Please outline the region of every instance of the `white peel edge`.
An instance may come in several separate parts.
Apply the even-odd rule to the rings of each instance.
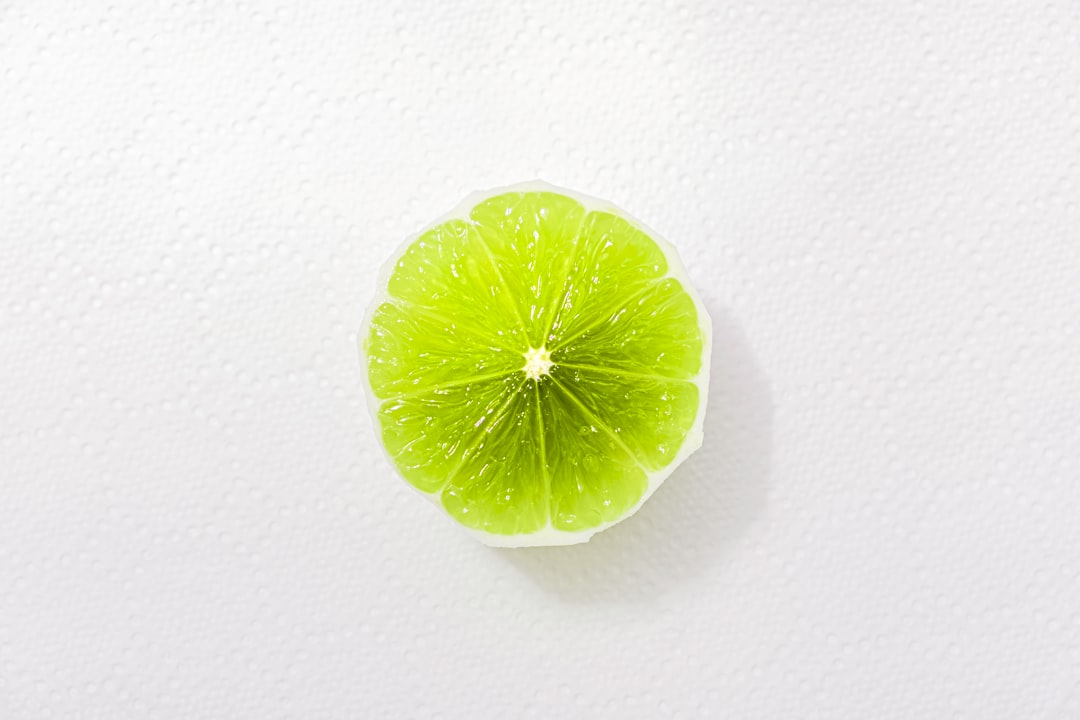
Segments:
[[[703,340],[702,364],[698,374],[689,380],[699,388],[699,402],[696,416],[675,458],[666,466],[652,473],[646,472],[648,483],[646,490],[634,506],[616,520],[583,530],[575,531],[560,530],[549,524],[536,532],[507,535],[492,533],[467,527],[453,518],[442,505],[439,492],[425,493],[403,479],[404,484],[437,506],[443,516],[487,546],[508,548],[571,545],[587,542],[595,535],[635,515],[654,492],[685,460],[702,446],[704,435],[703,429],[708,402],[712,347],[712,324],[710,315],[692,283],[676,248],[644,223],[611,203],[591,196],[535,179],[515,184],[471,193],[449,212],[405,239],[382,266],[378,275],[375,297],[367,310],[357,339],[366,400],[374,431],[381,434],[378,412],[381,401],[376,397],[370,383],[367,358],[364,346],[375,311],[388,298],[387,287],[395,266],[408,249],[419,237],[433,228],[453,219],[468,220],[470,211],[483,200],[508,193],[549,192],[561,194],[574,199],[585,207],[586,213],[594,211],[610,212],[629,221],[650,237],[662,251],[668,264],[667,278],[677,279],[694,303]],[[396,469],[396,465],[380,438],[378,445],[391,468]]]

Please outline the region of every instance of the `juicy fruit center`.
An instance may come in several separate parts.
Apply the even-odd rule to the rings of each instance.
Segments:
[[[527,379],[535,380],[539,380],[541,376],[550,374],[551,369],[554,364],[551,359],[551,353],[543,347],[539,348],[531,348],[524,354],[525,362],[523,369]]]

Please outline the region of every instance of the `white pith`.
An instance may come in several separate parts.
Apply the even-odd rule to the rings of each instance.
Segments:
[[[616,520],[588,529],[577,531],[558,530],[549,524],[536,532],[511,535],[497,534],[470,528],[457,522],[443,509],[439,492],[425,493],[406,482],[408,486],[434,503],[453,521],[486,545],[497,547],[514,547],[567,545],[586,542],[594,535],[632,516],[686,458],[701,447],[707,405],[712,342],[712,329],[710,316],[697,293],[675,248],[647,226],[610,203],[538,180],[473,193],[446,215],[432,222],[419,232],[407,238],[383,266],[378,278],[376,295],[368,310],[358,338],[367,403],[376,433],[380,432],[378,413],[381,402],[374,394],[367,371],[367,360],[363,346],[374,312],[386,300],[388,282],[397,263],[411,244],[422,234],[432,228],[454,219],[468,220],[470,211],[485,199],[507,193],[548,192],[561,194],[574,199],[584,207],[586,212],[599,211],[611,212],[630,221],[650,237],[662,251],[668,263],[667,277],[677,279],[695,304],[703,344],[702,363],[698,375],[688,380],[697,386],[699,394],[697,414],[676,456],[667,466],[652,472],[644,469],[649,483],[637,504]],[[522,369],[531,379],[538,379],[551,370],[550,354],[544,348],[530,349],[525,355]],[[391,467],[397,467],[380,440],[380,445]]]
[[[549,351],[542,347],[540,348],[531,348],[524,354],[525,362],[523,369],[527,379],[538,380],[544,375],[550,374],[550,370],[554,364],[551,360]]]

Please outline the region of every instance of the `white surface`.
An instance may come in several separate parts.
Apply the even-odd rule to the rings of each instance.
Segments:
[[[0,718],[719,717],[760,718],[1080,718],[1080,209],[1080,11],[1074,2],[594,3],[58,3],[0,2],[0,688]],[[400,240],[474,190],[537,176],[617,202],[679,246],[714,318],[713,386],[705,444],[632,519],[579,547],[508,552],[481,547],[393,476],[374,445],[353,341],[381,262]]]

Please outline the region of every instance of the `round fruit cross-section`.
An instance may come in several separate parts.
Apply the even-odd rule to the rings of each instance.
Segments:
[[[700,446],[707,394],[711,323],[673,247],[611,205],[576,193],[535,182],[472,196],[454,212],[412,240],[387,264],[361,342],[371,408],[386,454],[405,480],[488,544],[504,546],[571,544],[580,541],[632,514],[684,458]]]

